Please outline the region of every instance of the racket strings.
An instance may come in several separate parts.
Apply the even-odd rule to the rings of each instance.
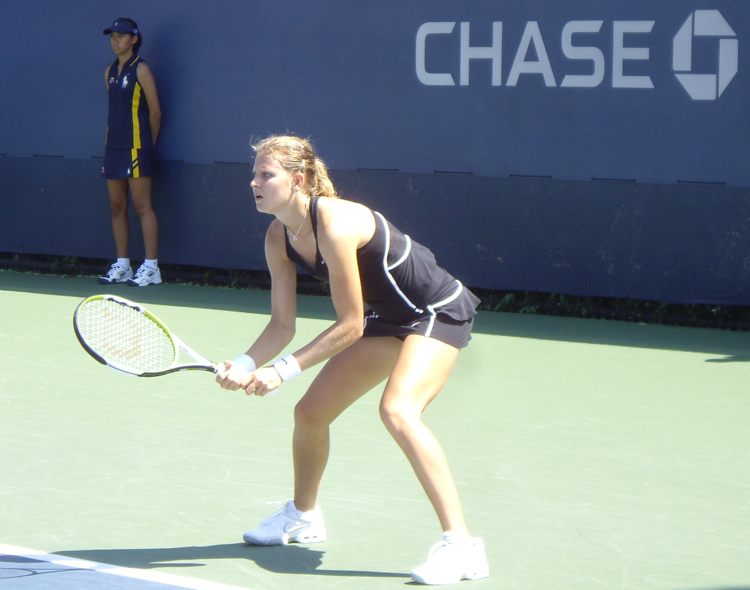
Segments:
[[[88,345],[107,362],[137,373],[162,371],[170,367],[176,359],[177,352],[172,340],[162,327],[151,319],[139,309],[114,300],[104,299],[90,301],[79,310],[77,321],[80,333]]]

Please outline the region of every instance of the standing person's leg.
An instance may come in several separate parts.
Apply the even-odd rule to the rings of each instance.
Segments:
[[[140,219],[144,239],[145,253],[145,260],[132,279],[128,280],[128,284],[132,286],[145,286],[161,283],[161,277],[158,265],[158,221],[152,206],[151,195],[151,177],[128,178],[129,185],[134,207]]]
[[[151,190],[152,184],[151,177],[140,177],[138,178],[129,178],[128,180],[134,208],[139,216],[141,223],[144,241],[146,259],[158,259],[158,221],[152,206],[151,195]]]
[[[128,195],[128,183],[126,179],[107,179],[107,184],[110,203],[112,226],[117,255],[117,260],[104,276],[99,277],[98,282],[102,284],[124,283],[133,277],[133,273],[130,267],[128,251],[129,251]]]
[[[481,539],[470,539],[464,520],[459,497],[444,454],[438,441],[421,420],[422,413],[444,386],[460,350],[438,340],[413,335],[407,337],[390,377],[381,401],[380,410],[383,423],[405,454],[435,510],[444,532],[442,542],[434,546],[425,564],[415,569],[411,574],[415,581],[426,584],[445,584],[458,582],[462,579],[477,579],[487,577],[489,572]]]
[[[112,220],[112,226],[118,259],[128,258],[129,244],[128,199],[128,181],[124,179],[117,180],[107,179],[107,184],[109,195]]]
[[[320,509],[317,505],[317,498],[323,473],[327,463],[330,446],[329,426],[342,412],[358,399],[387,378],[402,346],[401,340],[389,337],[376,338],[362,338],[327,362],[295,408],[295,425],[293,439],[294,472],[295,476],[294,499],[266,520],[257,528],[244,534],[245,541],[251,544],[269,545],[284,544],[294,541],[306,543],[324,541],[326,534]]]

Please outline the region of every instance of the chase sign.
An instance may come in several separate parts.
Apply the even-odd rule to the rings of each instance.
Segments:
[[[652,76],[626,74],[628,62],[649,62],[651,55],[648,38],[654,28],[656,20],[613,20],[607,27],[604,20],[572,20],[563,25],[559,40],[562,53],[569,62],[588,63],[589,75],[566,73],[566,63],[553,65],[539,24],[536,20],[527,22],[508,75],[503,76],[503,21],[492,22],[492,44],[488,46],[473,46],[470,39],[471,27],[470,22],[461,22],[459,29],[459,86],[470,86],[469,66],[472,60],[491,60],[490,86],[517,86],[522,76],[540,76],[546,88],[558,86],[558,79],[563,71],[560,87],[592,88],[600,86],[608,76],[612,88],[654,89]],[[696,10],[690,15],[676,34],[673,41],[672,67],[677,79],[693,100],[714,100],[722,94],[738,71],[738,42],[735,32],[718,10]],[[427,69],[429,36],[454,35],[456,22],[426,22],[419,27],[416,35],[415,62],[417,79],[423,84],[429,86],[456,86],[456,80],[447,70],[450,64],[445,64],[442,70],[431,71]],[[693,37],[714,37],[718,39],[719,60],[716,73],[693,72]],[[589,45],[592,35],[609,35],[607,56],[598,45]]]

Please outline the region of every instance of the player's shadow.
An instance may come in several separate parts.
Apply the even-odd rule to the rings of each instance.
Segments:
[[[182,568],[199,567],[205,565],[202,561],[221,559],[244,559],[253,561],[260,567],[273,573],[352,577],[395,578],[411,578],[409,574],[389,572],[319,569],[325,552],[297,545],[258,547],[241,543],[231,544],[167,548],[59,551],[54,554],[122,567],[142,569],[163,568]]]
[[[721,358],[717,358],[707,359],[706,362],[717,363],[742,362],[750,362],[750,354],[734,354]]]

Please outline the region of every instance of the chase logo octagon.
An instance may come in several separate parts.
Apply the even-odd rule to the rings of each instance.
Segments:
[[[677,78],[693,100],[714,100],[720,96],[738,72],[738,41],[734,31],[718,10],[696,10],[687,19],[675,37],[673,43],[673,69]],[[718,69],[717,74],[692,73],[693,36],[714,37],[719,38],[719,50]]]

